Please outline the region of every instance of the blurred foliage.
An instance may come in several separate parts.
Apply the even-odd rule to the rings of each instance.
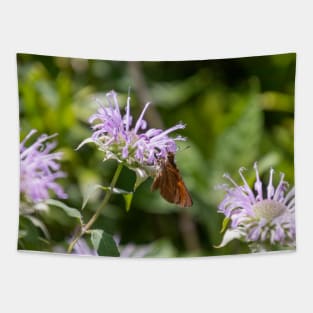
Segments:
[[[114,194],[108,206],[92,228],[105,231],[95,233],[93,241],[103,236],[118,236],[122,247],[150,245],[147,256],[159,257],[200,256],[245,253],[249,251],[245,244],[235,241],[220,249],[213,248],[222,240],[220,232],[223,216],[217,213],[217,207],[224,194],[214,189],[216,185],[224,183],[223,174],[227,171],[235,180],[239,180],[238,169],[242,166],[247,168],[248,183],[252,184],[254,179],[253,162],[258,161],[262,178],[267,180],[269,167],[274,167],[277,172],[284,172],[290,184],[294,184],[293,147],[294,115],[294,86],[296,55],[292,54],[204,61],[164,62],[142,62],[138,63],[76,59],[23,54],[17,54],[21,139],[34,127],[41,133],[53,134],[58,133],[58,150],[64,152],[62,167],[68,174],[68,178],[60,180],[69,196],[65,202],[68,207],[80,210],[84,199],[94,184],[108,186],[116,166],[114,161],[102,162],[102,155],[91,143],[78,151],[74,150],[82,140],[90,136],[91,132],[88,117],[98,108],[95,98],[102,99],[107,91],[113,89],[119,94],[120,104],[125,105],[129,87],[131,87],[131,108],[134,118],[138,116],[145,101],[153,101],[152,115],[146,117],[151,127],[157,119],[167,128],[181,121],[188,126],[180,134],[188,138],[177,154],[176,161],[195,203],[190,209],[184,210],[167,202],[156,192],[150,192],[151,178],[142,184],[135,192],[130,210],[126,213],[124,198]],[[55,206],[35,213],[32,219],[20,217],[20,233],[19,248],[24,249],[52,251],[57,246],[66,246],[78,222],[63,208]],[[104,192],[99,189],[92,193],[86,206],[81,212],[84,221],[88,220],[103,198]],[[131,191],[135,181],[135,173],[124,168],[116,187]]]

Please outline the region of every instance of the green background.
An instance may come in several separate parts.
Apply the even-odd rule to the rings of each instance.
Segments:
[[[132,62],[89,60],[18,54],[17,59],[21,139],[34,127],[40,133],[57,134],[58,150],[64,152],[62,167],[69,177],[59,180],[69,196],[65,203],[80,210],[83,198],[94,184],[109,185],[116,166],[114,161],[102,162],[102,155],[92,143],[75,152],[80,142],[92,134],[87,119],[98,107],[95,98],[103,99],[106,92],[113,89],[118,93],[121,106],[125,106],[129,86],[131,90],[131,113],[136,120],[147,100],[153,102],[145,118],[150,127],[168,128],[182,121],[187,127],[178,133],[189,139],[180,145],[181,149],[176,156],[176,162],[195,203],[191,208],[184,210],[163,200],[159,193],[149,191],[153,179],[149,179],[138,188],[134,195],[130,211],[126,212],[122,197],[114,195],[109,205],[94,226],[120,238],[121,248],[134,243],[137,247],[144,245],[149,247],[147,256],[160,257],[201,256],[245,253],[249,251],[245,244],[235,241],[220,250],[213,247],[221,242],[222,236],[220,232],[223,216],[217,213],[217,207],[223,196],[223,192],[215,190],[215,186],[226,182],[222,176],[226,172],[239,182],[238,170],[242,165],[248,169],[245,174],[251,187],[255,177],[252,164],[258,160],[261,176],[267,182],[270,166],[276,169],[275,183],[279,177],[279,172],[284,172],[290,185],[294,185],[293,147],[294,117],[294,87],[296,54],[289,54],[233,59],[169,62]],[[46,225],[50,235],[50,240],[43,239],[42,231],[21,217],[19,224],[30,232],[31,236],[18,247],[24,249],[53,251],[59,247],[65,247],[76,226],[76,221],[56,207],[46,212],[35,213]],[[131,191],[135,180],[135,173],[124,168],[116,186]],[[103,199],[103,193],[98,192],[93,195],[82,213],[86,222]]]

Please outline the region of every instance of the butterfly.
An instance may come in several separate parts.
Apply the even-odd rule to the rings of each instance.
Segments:
[[[188,207],[192,206],[193,202],[189,193],[183,181],[179,171],[175,163],[174,157],[174,153],[168,153],[166,158],[159,159],[160,167],[154,179],[151,189],[153,191],[159,189],[161,194],[164,199],[171,203],[174,203],[182,207]]]

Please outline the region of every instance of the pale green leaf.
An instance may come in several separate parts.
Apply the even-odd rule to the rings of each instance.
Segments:
[[[225,246],[231,241],[235,239],[240,239],[244,236],[244,232],[242,230],[238,229],[230,229],[226,231],[224,235],[221,243],[217,246],[214,247],[216,248],[220,248]]]

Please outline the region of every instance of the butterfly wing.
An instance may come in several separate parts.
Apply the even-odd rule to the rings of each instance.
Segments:
[[[165,161],[162,161],[161,167],[155,178],[151,188],[153,190],[160,189],[160,193],[163,197],[165,199],[169,202],[177,204],[183,207],[190,207],[193,203],[190,195],[184,183],[177,167],[172,157]]]
[[[176,192],[175,203],[178,204],[183,207],[188,207],[192,206],[193,203],[190,195],[183,181],[184,180],[181,180],[177,182]]]

